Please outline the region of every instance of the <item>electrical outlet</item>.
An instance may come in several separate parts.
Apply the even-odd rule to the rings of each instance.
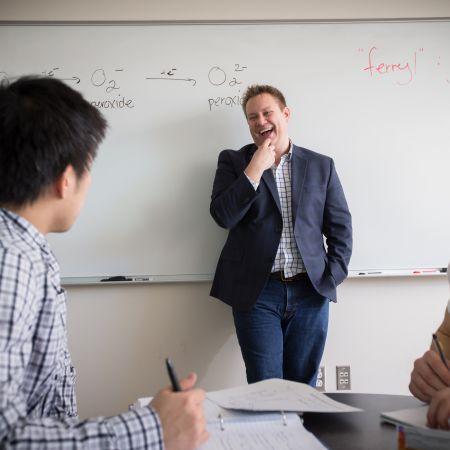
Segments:
[[[318,370],[318,372],[316,382],[316,390],[323,392],[325,391],[325,368],[324,366],[320,366]]]
[[[350,368],[349,364],[348,366],[336,366],[336,386],[337,390],[351,390]]]

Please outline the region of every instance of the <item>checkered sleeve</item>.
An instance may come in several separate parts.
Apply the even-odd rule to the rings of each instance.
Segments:
[[[32,275],[32,264],[27,258],[20,254],[0,248],[0,383],[0,440],[5,439],[15,426],[27,413],[26,401],[22,386],[24,380],[26,367],[29,362],[32,346],[31,338],[33,331],[31,324],[33,320],[33,300],[35,289],[35,281]]]
[[[73,419],[58,420],[50,418],[32,419],[24,419],[18,422],[6,440],[2,442],[4,449],[25,450],[44,449],[53,450],[97,449],[140,450],[148,449],[155,450],[163,450],[164,446],[161,425],[157,414],[149,407],[134,409],[117,416],[106,418],[100,417],[83,421],[77,421]]]

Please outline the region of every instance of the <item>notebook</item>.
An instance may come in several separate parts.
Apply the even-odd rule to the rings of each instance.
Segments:
[[[427,417],[428,405],[424,405],[418,407],[410,408],[394,411],[381,413],[381,420],[392,424],[396,425],[399,431],[403,436],[406,448],[411,448],[425,450],[448,450],[450,447],[450,431],[431,429],[427,427]]]
[[[271,379],[248,385],[207,393],[204,405],[205,416],[210,439],[198,450],[274,450],[321,450],[326,449],[315,436],[304,428],[299,412],[346,412],[359,411],[361,410],[335,401],[308,385],[279,379]],[[149,403],[150,398],[141,398],[135,406],[143,406]]]
[[[271,412],[253,412],[224,409],[206,397],[204,405],[208,431],[210,435],[209,440],[198,450],[225,450],[234,449],[257,450],[289,449],[308,450],[322,450],[326,449],[315,436],[304,428],[302,421],[297,413]]]

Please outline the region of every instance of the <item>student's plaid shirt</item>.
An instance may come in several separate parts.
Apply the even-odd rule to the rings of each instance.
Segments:
[[[99,449],[163,449],[162,431],[158,416],[150,407],[138,408],[113,417],[100,417],[82,421],[78,420],[75,393],[75,375],[67,345],[66,322],[66,295],[60,284],[59,266],[44,236],[26,220],[7,210],[0,208],[0,448],[43,449],[76,449],[80,448]]]

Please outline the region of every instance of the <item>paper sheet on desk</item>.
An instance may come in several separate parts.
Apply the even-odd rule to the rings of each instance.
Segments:
[[[257,420],[262,421],[277,420],[282,421],[282,416],[279,411],[269,412],[252,412],[227,409],[221,407],[210,399],[205,398],[204,405],[204,413],[207,424],[218,424],[218,418],[220,415],[226,423],[231,423]],[[131,407],[145,407],[150,403],[153,397],[143,397],[138,399]],[[297,414],[294,413],[285,415],[288,419],[292,417],[298,418]]]
[[[271,379],[244,386],[206,393],[208,398],[224,408],[237,409],[251,411],[284,411],[307,412],[346,412],[361,411],[361,409],[349,406],[339,402],[335,401],[306,384],[279,379]]]

